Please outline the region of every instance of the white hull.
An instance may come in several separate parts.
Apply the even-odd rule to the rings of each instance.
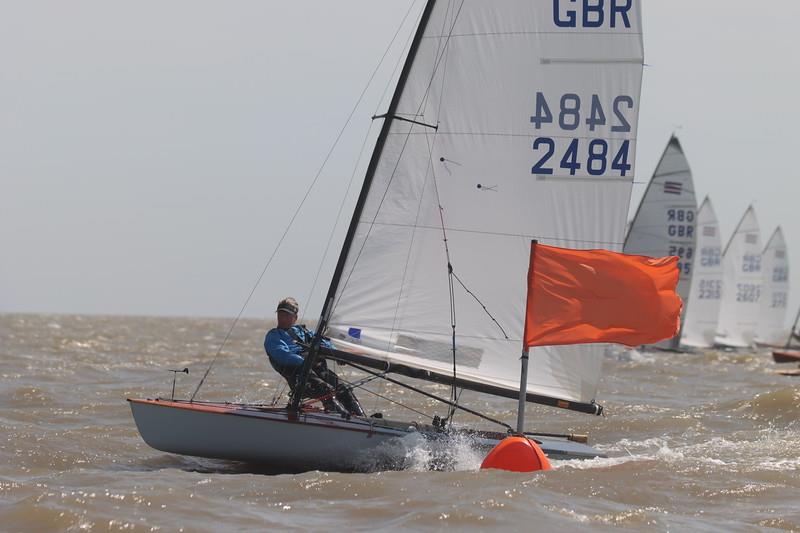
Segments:
[[[461,431],[455,434],[442,432],[433,427],[378,419],[353,417],[347,421],[337,414],[318,411],[304,412],[298,417],[290,415],[286,409],[219,403],[184,402],[164,400],[129,400],[136,424],[144,441],[154,449],[177,454],[238,461],[262,465],[283,472],[314,470],[351,471],[369,471],[404,468],[407,464],[407,441],[417,438],[445,442],[450,438],[468,439],[471,446],[484,455],[506,435],[501,433]],[[600,456],[598,451],[586,445],[563,438],[543,438],[533,434],[533,438],[540,442],[545,453],[552,459],[589,458]]]

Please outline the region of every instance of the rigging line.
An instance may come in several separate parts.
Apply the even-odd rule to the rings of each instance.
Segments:
[[[341,287],[339,294],[343,294],[348,285],[357,264],[364,250],[369,237],[377,219],[398,169],[408,143],[411,137],[414,125],[412,124],[405,136],[403,143],[392,171],[387,182],[384,190],[366,234],[363,239],[352,265]],[[426,101],[437,69],[441,60],[441,56],[435,64],[433,68],[433,73],[420,103],[416,112],[419,113]],[[331,313],[337,308],[339,301],[335,301],[332,308]],[[452,32],[455,23],[455,19],[450,30]],[[460,14],[461,8],[458,9]],[[463,0],[461,6],[463,8]]]
[[[399,56],[391,75],[388,80],[383,92],[377,104],[373,115],[377,115],[383,104],[383,102],[390,88],[394,86],[393,80],[399,68],[407,54],[406,52],[409,48],[409,46],[414,36],[414,30],[408,35],[401,54]],[[421,20],[424,9],[421,10],[414,27],[418,26]]]
[[[439,65],[446,56],[450,38],[453,34],[458,18],[464,5],[465,0],[461,0],[461,4],[455,12],[454,0],[450,0],[447,5],[442,21],[442,30],[440,35],[436,37],[437,41],[436,55],[434,55],[436,62],[433,66],[431,73],[420,108],[423,109],[427,106],[428,96],[430,96],[430,90],[437,72],[439,71]],[[445,28],[448,22],[448,17],[452,17],[452,24],[450,24],[450,28],[445,36]],[[442,84],[444,84],[444,76],[442,76]],[[426,116],[423,110],[422,117]],[[444,36],[444,44],[441,43]],[[450,12],[452,7],[453,13]],[[441,105],[441,98],[439,102]]]
[[[457,12],[453,16],[451,25],[445,40],[444,45],[437,50],[437,59],[427,86],[425,92],[423,102],[421,106],[426,104],[435,75],[439,68],[441,61],[446,58],[449,45],[456,23],[464,6],[465,0],[462,0]],[[447,12],[445,15],[445,20],[452,4],[452,0],[448,7]],[[438,40],[441,42],[441,35]],[[441,50],[441,54],[439,54],[439,50]],[[442,82],[444,84],[444,76]]]
[[[444,220],[444,210],[439,193],[433,159],[433,149],[437,139],[435,134],[429,146],[429,160],[431,165],[433,181],[437,199],[447,262],[448,276],[448,288],[450,299],[452,338],[452,345],[453,381],[451,385],[451,397],[453,404],[449,409],[447,418],[452,423],[458,403],[457,382],[457,355],[456,336],[457,316],[453,278],[453,270]],[[437,125],[440,119],[445,90],[447,68],[449,56],[449,38],[453,31],[457,17],[463,5],[462,1],[459,12],[455,14],[443,54],[442,79],[437,112]]]
[[[332,228],[324,251],[315,276],[314,280],[306,298],[304,309],[308,310],[308,304],[312,297],[315,290],[335,233],[340,221],[344,206],[351,189],[362,157],[371,132],[373,128],[373,123],[371,122],[368,129],[361,146],[359,154],[344,195],[340,203],[335,222]],[[302,319],[305,320],[305,311]]]
[[[425,178],[421,190],[416,211],[414,227],[409,242],[406,253],[406,258],[397,299],[395,305],[391,331],[392,335],[396,330],[397,323],[399,312],[400,304],[407,277],[411,254],[412,249],[416,240],[416,227],[419,220],[422,209],[422,204],[425,196],[424,192],[427,186],[430,177],[433,171],[433,165],[430,145],[429,148],[429,160],[426,169]],[[418,108],[416,116],[425,116],[426,99],[425,98]],[[450,12],[452,4],[452,0],[449,1],[442,23],[442,32],[447,21],[447,17]],[[386,351],[390,351],[390,341],[387,345]],[[438,58],[440,47],[435,54]],[[426,134],[426,141],[429,139]]]
[[[424,412],[392,399],[384,395],[364,387],[360,387],[360,390],[364,391],[377,397],[378,398],[383,399],[391,403],[399,406],[427,418],[434,418],[429,414]],[[374,404],[377,405],[377,402]]]
[[[398,380],[383,375],[382,379],[427,397],[448,405],[454,406],[456,408],[506,428],[508,431],[513,432],[513,428],[507,424],[475,410],[456,404],[436,395]],[[347,364],[366,373],[374,375],[378,373],[355,363],[348,361]],[[329,355],[328,358],[336,358]]]
[[[490,318],[496,324],[503,334],[506,340],[510,340],[506,332],[499,322],[495,318],[489,311],[480,299],[468,288],[466,286],[458,276],[453,272],[453,275],[458,282],[467,293],[472,296],[475,300],[483,309]]]
[[[411,253],[416,237],[416,226],[412,232],[407,249],[404,267],[394,313],[391,332],[394,333],[396,328],[403,288],[406,282]],[[432,168],[432,159],[430,156],[428,164],[426,168],[425,179],[422,186],[415,217],[415,226],[419,220],[424,194]],[[424,117],[427,98],[427,93],[418,107],[415,117]],[[442,28],[441,32],[443,33],[452,4],[452,0],[450,0],[446,9],[442,22]],[[441,37],[437,45],[437,50],[434,57],[438,57],[441,50]],[[436,71],[435,66],[431,76],[435,76]],[[387,352],[391,348],[387,344]],[[410,121],[409,122],[420,124],[418,122]],[[437,126],[434,130],[439,130]],[[426,142],[428,138],[426,134]]]
[[[453,404],[457,405],[458,396],[456,388],[457,378],[457,357],[456,334],[457,319],[453,279],[453,270],[444,220],[444,209],[438,189],[433,152],[436,143],[438,128],[433,135],[432,141],[428,136],[425,137],[428,148],[428,169],[431,176],[439,214],[444,248],[447,265],[449,302],[451,327],[451,339],[453,379],[450,395]],[[450,47],[445,46],[442,56],[444,60],[442,71],[442,83],[436,116],[437,125],[440,118],[445,89],[448,52]],[[455,407],[451,406],[448,411],[447,419],[452,419],[455,413]],[[452,5],[452,1],[448,6],[448,13]],[[427,106],[427,101],[422,112]],[[453,22],[451,33],[455,23]]]
[[[402,51],[397,60],[391,75],[388,80],[380,97],[377,104],[373,115],[377,115],[383,104],[384,99],[388,93],[390,88],[394,86],[393,81],[407,54],[406,53],[414,36],[415,32],[411,31],[408,35]],[[421,10],[415,26],[416,28],[420,23],[424,10]],[[387,382],[381,381],[379,387],[382,393],[385,388]],[[376,398],[373,409],[377,409],[377,397],[382,397],[376,393]]]
[[[415,217],[415,222],[406,252],[406,259],[404,265],[403,272],[400,284],[400,289],[395,303],[395,307],[392,324],[391,334],[396,333],[397,322],[399,313],[400,303],[402,299],[403,288],[405,287],[411,256],[411,251],[416,240],[417,228],[417,223],[419,220],[422,209],[422,203],[424,198],[424,194],[420,194]],[[428,178],[431,172],[431,161],[429,157],[429,162],[426,171],[425,179],[421,189],[423,192],[428,184]],[[386,351],[390,351],[391,346],[389,341]]]
[[[320,177],[334,151],[372,82],[384,61],[390,49],[411,11],[414,4],[412,3],[393,37],[370,76],[328,152],[290,220],[268,260],[258,277],[254,285],[228,331],[214,357],[202,377],[189,401],[193,401],[206,379],[250,301],[272,262],[305,203]]]
[[[505,237],[520,237],[524,238],[529,242],[532,238],[541,241],[545,240],[555,242],[564,241],[562,242],[581,243],[595,245],[620,245],[624,244],[623,242],[607,241],[600,241],[584,239],[571,239],[560,237],[534,235],[487,231],[481,231],[464,229],[449,227],[447,231],[474,234]],[[409,227],[415,227],[411,224],[406,224],[379,222],[374,222],[373,225],[382,226]],[[432,230],[439,230],[439,227],[419,225],[417,228]]]
[[[311,298],[319,280],[320,275],[333,240],[334,235],[340,221],[344,206],[351,189],[368,141],[369,137],[374,125],[374,121],[370,121],[367,131],[364,138],[346,190],[336,216],[334,225],[329,236],[323,255],[318,268],[311,288],[305,301],[306,305],[310,302]],[[377,114],[382,101],[391,84],[395,74],[405,55],[406,50],[414,32],[410,32],[405,42],[393,69],[392,74],[386,84],[373,114]],[[382,58],[380,58],[382,63],[398,35],[417,1],[418,0],[414,0],[410,6],[393,37]],[[308,305],[302,307],[307,310]],[[305,311],[302,319],[305,320]]]
[[[363,140],[360,150],[344,195],[341,202],[323,254],[311,288],[305,301],[306,304],[309,303],[318,282],[336,230],[339,224],[345,203],[350,192],[374,124],[371,120],[369,126]],[[379,64],[382,64],[385,58],[395,41],[413,8],[418,1],[414,0],[409,7],[383,55]],[[387,83],[378,105],[379,105],[390,85],[395,72],[402,59],[404,54],[401,54],[393,69],[392,76]],[[403,50],[407,47],[410,37],[408,37],[404,45]],[[304,309],[308,310],[308,305],[305,304]],[[410,35],[414,35],[412,31]]]
[[[474,339],[492,341],[504,341],[521,342],[522,338],[509,338],[491,337],[483,335],[469,335],[463,333],[459,335],[463,339]],[[449,338],[449,333],[445,333],[438,331],[431,331],[420,328],[415,328],[413,332],[428,335]],[[365,322],[361,324],[363,327],[390,332],[396,331],[388,326],[382,326],[378,324],[370,324]]]

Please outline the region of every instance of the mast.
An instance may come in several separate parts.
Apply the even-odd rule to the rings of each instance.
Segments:
[[[521,367],[520,388],[518,404],[517,433],[524,434],[525,403],[526,404],[528,373],[529,350],[525,343],[525,338],[527,338],[527,334],[523,334],[523,349],[521,359]],[[531,245],[531,251],[530,264],[528,276],[528,284],[530,284],[530,276],[532,275],[533,263],[535,259],[535,255],[537,240],[532,240]],[[529,287],[526,309],[526,314],[530,307],[530,289]],[[527,328],[527,318],[526,320],[526,330]]]
[[[436,2],[436,0],[428,0],[423,12],[392,98],[368,166],[364,182],[350,223],[321,313],[316,329],[316,334],[308,355],[305,359],[298,381],[297,394],[292,398],[291,410],[297,410],[310,371],[317,358],[320,343],[332,311],[334,301],[349,253],[370,188],[388,135],[407,80]]]
[[[359,196],[340,254],[323,307],[317,331],[323,333],[327,322],[326,313],[328,316],[344,270],[345,265],[373,179],[401,97],[421,41],[436,2],[436,0],[428,0],[412,43],[391,102],[385,115],[385,119],[370,160],[362,189]]]
[[[791,328],[784,348],[787,349],[790,347],[792,339],[798,323],[799,320],[800,322],[800,309],[798,309],[798,314],[797,312],[796,318]]]
[[[364,366],[516,400],[520,391],[520,346],[525,298],[522,281],[529,265],[521,258],[534,238],[586,247],[619,246],[623,234],[635,159],[636,128],[643,58],[639,1],[629,2],[615,24],[605,19],[605,29],[560,30],[558,2],[425,2],[420,8],[419,20],[380,134],[374,149],[330,285],[316,329],[335,343],[337,356]],[[533,349],[536,364],[527,383],[527,401],[595,414],[600,408],[593,402],[602,366],[598,346],[558,346]],[[447,256],[446,239],[459,273],[447,281],[441,268]],[[459,306],[458,358],[453,366],[453,308]],[[317,338],[308,358],[330,355]],[[600,125],[600,107],[616,118]],[[584,93],[583,116],[575,112]],[[591,116],[588,94],[597,112]]]

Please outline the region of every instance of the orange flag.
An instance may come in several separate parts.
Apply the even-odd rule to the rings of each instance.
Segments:
[[[679,281],[678,257],[655,258],[617,253],[605,250],[574,250],[543,245],[534,242],[531,249],[524,342],[525,347],[590,343],[616,343],[632,346],[647,344],[674,337],[679,331],[682,302],[675,290]]]

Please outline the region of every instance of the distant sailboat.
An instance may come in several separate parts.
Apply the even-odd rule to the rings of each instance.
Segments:
[[[722,294],[723,273],[721,240],[717,218],[710,199],[706,196],[697,214],[697,240],[694,257],[691,287],[685,313],[680,345],[691,348],[706,348],[714,345],[717,330]]]
[[[531,240],[567,247],[620,249],[632,182],[643,58],[640,1],[611,4],[582,14],[576,3],[545,0],[464,0],[458,3],[428,0],[380,133],[317,327],[331,337],[338,350],[321,354],[348,362],[387,380],[392,373],[450,385],[453,409],[459,409],[457,387],[514,399],[520,394],[520,360]],[[294,468],[357,469],[366,456],[386,452],[389,441],[414,433],[429,439],[466,434],[478,447],[492,447],[506,432],[461,430],[436,416],[432,424],[353,417],[348,419],[301,404],[287,408],[160,400],[130,400],[135,421],[145,442],[158,449],[176,453],[250,461]],[[594,415],[603,410],[595,401],[604,347],[584,345],[532,349],[526,400]],[[592,457],[599,452],[571,437],[533,434],[551,458]],[[402,455],[380,465],[387,468],[401,466]]]
[[[784,345],[782,349],[772,350],[773,358],[776,363],[793,363],[800,362],[800,350],[796,349],[792,349],[792,342],[798,340],[797,330],[798,322],[800,322],[800,309],[799,309]]]
[[[716,343],[722,347],[743,348],[752,346],[756,335],[763,279],[762,272],[762,252],[759,226],[753,206],[749,206],[731,237],[723,254],[723,286],[722,301]]]
[[[763,282],[760,301],[760,309],[756,339],[757,344],[775,347],[781,346],[786,338],[786,327],[785,323],[789,291],[789,265],[787,247],[780,225],[774,232],[762,253],[762,262]]]
[[[800,308],[794,318],[794,322],[784,345],[782,350],[772,350],[772,357],[776,363],[800,363],[800,350],[796,349],[792,349],[792,340],[800,340],[797,337],[797,324],[800,320]]]
[[[667,145],[630,226],[624,246],[624,253],[658,257],[670,255],[679,256],[680,279],[677,290],[684,303],[683,315],[687,312],[692,281],[696,238],[696,216],[697,204],[691,171],[678,139],[673,135]],[[681,338],[681,333],[674,338],[655,344],[660,349],[678,350]]]

